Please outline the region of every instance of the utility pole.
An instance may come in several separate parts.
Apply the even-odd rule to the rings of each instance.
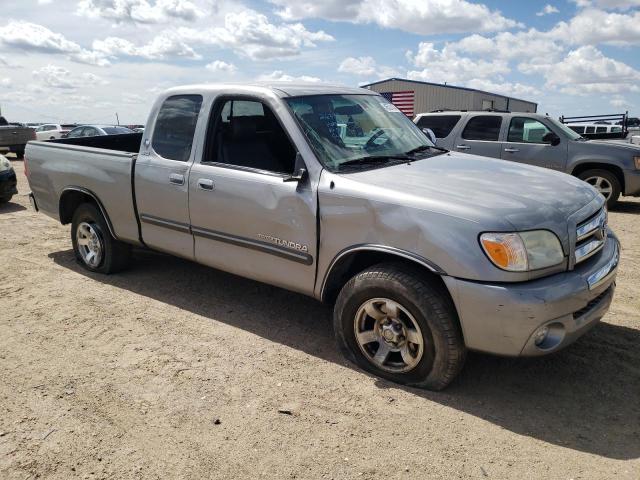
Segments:
[[[117,121],[117,125],[120,125],[119,121],[119,117],[117,112],[115,113]]]

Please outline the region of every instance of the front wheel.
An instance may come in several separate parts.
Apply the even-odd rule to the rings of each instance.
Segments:
[[[616,175],[606,170],[596,169],[583,172],[577,176],[597,189],[605,198],[608,208],[614,207],[617,203],[621,192],[621,185]]]
[[[77,260],[86,270],[107,274],[114,273],[123,269],[129,264],[131,246],[118,241],[111,236],[106,221],[101,213],[95,205],[86,203],[79,206],[74,213],[72,221],[71,235],[74,252]]]
[[[341,290],[334,309],[334,330],[338,342],[347,357],[362,368],[376,375],[398,383],[435,390],[444,389],[456,376],[463,366],[466,351],[456,310],[446,290],[435,282],[428,280],[418,271],[400,264],[379,264],[354,276]]]

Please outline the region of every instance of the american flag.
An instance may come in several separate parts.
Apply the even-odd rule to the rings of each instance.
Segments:
[[[414,113],[414,103],[415,91],[403,91],[401,92],[388,92],[380,93],[383,97],[394,105],[403,113],[409,117],[413,117]]]

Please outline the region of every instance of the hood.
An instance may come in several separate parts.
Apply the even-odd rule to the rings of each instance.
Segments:
[[[623,151],[627,150],[637,155],[640,154],[640,145],[628,143],[610,141],[594,140],[590,140],[586,141],[574,142],[590,148],[601,150],[600,149],[611,151],[612,148],[616,149],[618,148]]]
[[[365,185],[358,187],[365,190],[367,195],[413,207],[463,218],[487,225],[504,225],[504,219],[517,230],[522,230],[545,227],[567,232],[567,218],[590,202],[599,194],[593,187],[570,175],[543,168],[455,152],[440,155],[416,161],[412,163],[340,175],[342,177]]]

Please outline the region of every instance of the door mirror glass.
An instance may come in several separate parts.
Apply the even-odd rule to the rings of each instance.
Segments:
[[[552,146],[556,146],[560,143],[560,139],[555,133],[551,132],[545,134],[542,139],[544,143],[548,143],[552,145]]]

